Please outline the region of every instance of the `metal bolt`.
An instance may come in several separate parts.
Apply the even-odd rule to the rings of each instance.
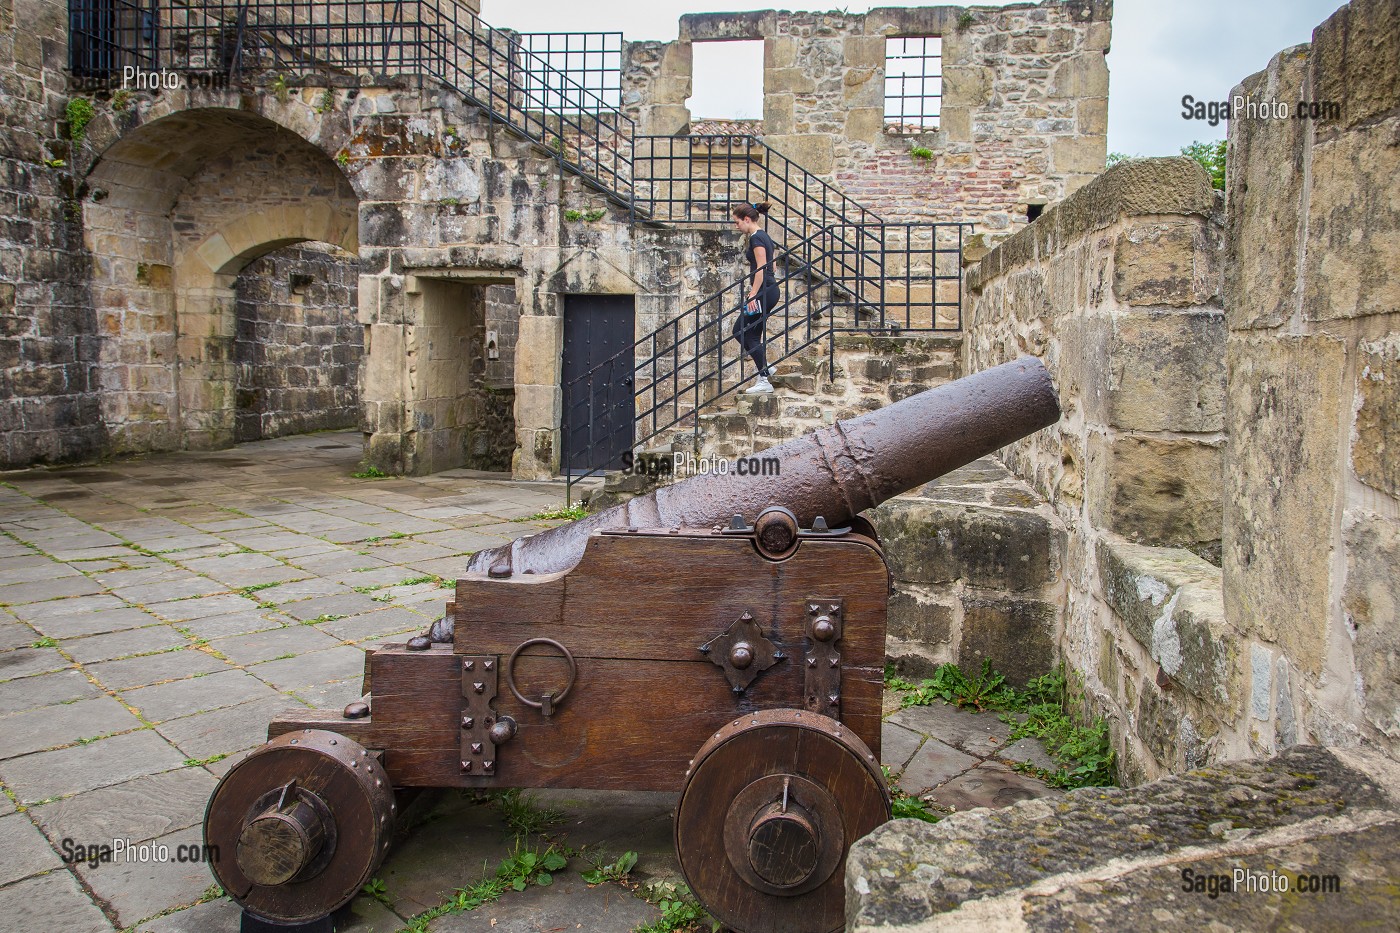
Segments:
[[[814,603],[808,605],[809,614],[817,614],[819,610],[819,606]]]
[[[463,670],[474,670],[474,660],[463,660]]]
[[[487,671],[491,671],[494,669],[495,659],[486,659],[483,663],[484,669]]]
[[[471,743],[471,750],[473,754],[478,755],[482,754],[483,747],[482,743]]]
[[[474,718],[470,716],[466,716],[462,718],[462,728],[469,729],[474,728]]]
[[[473,682],[473,689],[475,693],[480,694],[484,693],[485,685],[483,682]]]
[[[839,655],[834,655],[829,658],[829,666],[833,668],[837,667],[839,663]]]
[[[471,772],[472,768],[472,764],[470,761],[462,760],[460,763],[460,768],[461,772],[466,773]]]
[[[839,702],[839,694],[831,694],[828,698],[830,706],[837,706]]]
[[[483,771],[488,774],[494,773],[494,760],[488,760],[483,762]]]
[[[808,668],[815,668],[818,660],[814,657],[809,657],[806,659]]]
[[[787,657],[785,653],[781,651],[774,651],[773,657],[775,661],[779,661],[783,660]]]

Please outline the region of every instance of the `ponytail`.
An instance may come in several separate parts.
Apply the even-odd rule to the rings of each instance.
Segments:
[[[743,202],[733,208],[732,212],[734,217],[748,220],[757,221],[761,214],[767,214],[771,206],[769,202],[754,203],[750,202]]]

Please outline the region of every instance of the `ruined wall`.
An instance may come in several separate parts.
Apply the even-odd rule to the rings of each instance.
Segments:
[[[1227,421],[1230,438],[1224,519],[1225,612],[1248,640],[1250,744],[1261,753],[1302,741],[1330,744],[1374,743],[1393,756],[1400,752],[1400,442],[1400,184],[1396,176],[1400,118],[1400,7],[1385,0],[1354,0],[1315,29],[1311,45],[1285,50],[1231,92],[1258,100],[1335,102],[1343,107],[1340,120],[1232,120],[1227,186],[1229,240],[1225,284],[1229,331]]]
[[[325,244],[307,244],[274,251],[247,265],[237,279],[237,330],[234,341],[237,403],[235,438],[240,442],[322,430],[357,427],[359,415],[358,374],[363,348],[362,328],[354,320],[359,260]]]
[[[686,131],[691,120],[720,115],[690,113],[685,104],[690,95],[693,43],[705,41],[764,40],[764,142],[890,221],[969,220],[988,230],[1016,229],[1026,221],[1027,205],[1054,202],[1073,192],[1102,169],[1106,155],[1108,70],[1103,56],[1110,44],[1112,4],[1107,0],[1048,0],[1005,7],[877,9],[865,14],[769,12],[683,15],[677,42],[629,43],[624,59],[624,104],[642,134],[669,135]],[[884,116],[885,39],[903,36],[940,36],[943,56],[942,109],[938,130],[914,135],[887,132]],[[932,150],[929,160],[910,156],[913,146]]]
[[[967,272],[971,306],[968,329],[969,372],[1029,354],[1039,356],[1052,372],[1064,413],[1060,423],[1006,449],[1004,461],[1048,500],[1067,531],[1063,563],[1067,592],[1058,652],[1078,675],[1093,714],[1108,717],[1127,781],[1138,781],[1247,751],[1241,652],[1224,618],[1219,561],[1225,386],[1225,325],[1219,294],[1221,206],[1203,170],[1187,158],[1135,161],[1111,169],[994,250]]]

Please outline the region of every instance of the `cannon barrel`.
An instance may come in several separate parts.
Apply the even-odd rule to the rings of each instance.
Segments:
[[[466,572],[506,576],[523,573],[546,574],[570,569],[582,557],[590,535],[596,530],[621,527],[705,527],[726,523],[737,513],[752,521],[763,509],[777,505],[792,511],[804,528],[820,515],[833,527],[847,522],[861,511],[947,473],[1057,421],[1061,412],[1049,375],[1040,360],[1028,356],[917,394],[878,410],[835,424],[763,452],[763,456],[779,458],[777,476],[714,474],[696,475],[577,521],[473,555]]]

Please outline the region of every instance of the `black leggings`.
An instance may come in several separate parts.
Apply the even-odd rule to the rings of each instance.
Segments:
[[[766,284],[757,296],[762,309],[759,314],[751,315],[747,313],[747,306],[737,314],[732,331],[732,335],[753,360],[759,376],[766,377],[770,374],[766,363],[765,340],[765,325],[768,317],[778,303],[780,294],[777,284]]]

